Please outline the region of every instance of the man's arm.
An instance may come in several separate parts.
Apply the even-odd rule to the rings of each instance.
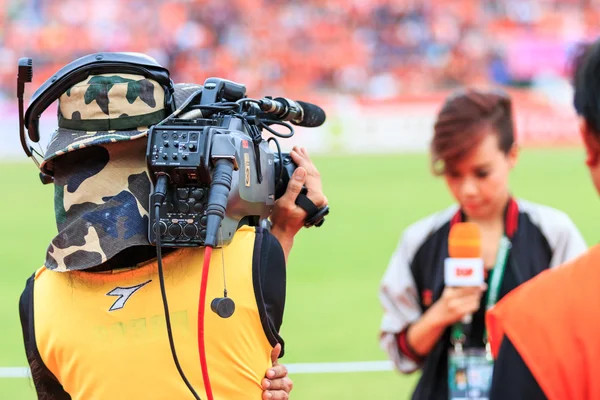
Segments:
[[[295,201],[302,189],[303,185],[307,187],[307,197],[319,208],[323,207],[329,203],[323,192],[321,178],[319,172],[310,158],[306,149],[295,146],[290,153],[290,155],[298,167],[291,178],[285,193],[275,204],[272,214],[270,218],[273,224],[271,232],[279,241],[284,251],[285,257],[287,259],[292,248],[295,236],[304,225],[304,220],[307,214],[304,210],[295,204]]]
[[[70,395],[65,391],[60,383],[48,369],[45,365],[38,351],[35,339],[33,299],[34,276],[31,276],[27,281],[26,286],[20,298],[19,305],[19,311],[26,354],[31,371],[31,375],[39,398],[41,400],[71,400]]]
[[[278,358],[283,354],[283,340],[279,334],[283,319],[286,291],[286,262],[283,249],[276,237],[267,231],[263,231],[262,235],[260,254],[259,270],[255,272],[260,281],[261,297],[265,307],[266,326],[264,327],[266,332],[270,332],[270,336],[277,342],[271,354],[273,366],[266,371],[265,377],[262,381],[263,393],[263,399],[280,400],[288,399],[293,383],[287,375],[287,370],[285,366],[278,364]]]
[[[492,384],[490,395],[490,400],[500,400],[504,399],[519,400],[546,400],[547,398],[520,355],[506,334],[500,346],[499,353],[494,365]]]
[[[306,149],[295,146],[290,155],[298,167],[291,178],[285,193],[275,204],[271,218],[272,226],[271,233],[278,239],[284,254],[284,258],[286,262],[293,245],[294,237],[303,226],[307,213],[295,204],[296,198],[305,185],[308,191],[307,196],[316,206],[320,208],[328,204],[327,199],[323,193],[320,174],[312,162]],[[282,348],[279,343],[273,350],[271,356],[274,366],[268,370],[262,382],[263,392],[263,399],[280,400],[288,399],[294,383],[288,376],[286,367],[277,363]],[[271,306],[270,313],[277,310],[279,306],[277,302],[266,300]]]

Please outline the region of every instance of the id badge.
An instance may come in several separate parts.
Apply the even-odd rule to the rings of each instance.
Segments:
[[[449,400],[488,400],[491,385],[493,369],[493,363],[489,358],[484,349],[469,349],[459,352],[452,349],[449,351],[448,364],[448,373],[449,395]]]

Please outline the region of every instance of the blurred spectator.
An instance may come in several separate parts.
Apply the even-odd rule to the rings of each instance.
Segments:
[[[569,50],[576,39],[599,35],[600,2],[596,0],[577,1],[571,0],[424,0],[233,0],[226,2],[215,0],[64,0],[0,0],[0,97],[14,97],[16,61],[21,56],[33,57],[35,88],[61,66],[81,56],[98,51],[135,51],[152,55],[171,70],[174,80],[201,83],[209,76],[220,76],[246,84],[251,95],[281,94],[296,96],[333,92],[383,98],[469,84],[485,83],[527,85],[540,73],[563,76]]]

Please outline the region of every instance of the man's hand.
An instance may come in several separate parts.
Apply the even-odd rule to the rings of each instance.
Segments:
[[[262,397],[263,400],[285,400],[289,398],[289,393],[293,387],[293,381],[287,376],[288,372],[285,366],[277,363],[281,349],[281,345],[277,344],[272,351],[271,356],[273,367],[268,369],[265,376],[266,376],[262,381],[263,394]]]
[[[287,259],[289,253],[293,244],[293,239],[296,234],[304,225],[304,221],[307,215],[303,209],[295,204],[296,199],[304,185],[307,189],[307,197],[319,208],[328,204],[327,199],[323,193],[321,178],[319,172],[311,160],[306,149],[295,146],[290,153],[290,155],[298,167],[291,178],[285,193],[275,204],[271,217],[272,225],[272,234],[280,241]]]

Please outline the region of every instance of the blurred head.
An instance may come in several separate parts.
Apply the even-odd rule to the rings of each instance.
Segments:
[[[574,106],[580,118],[580,129],[587,155],[586,164],[589,168],[592,180],[598,192],[600,192],[600,39],[590,45],[582,47],[578,55],[575,60],[574,69]]]
[[[509,196],[508,179],[510,170],[515,166],[518,152],[515,144],[511,101],[507,94],[500,91],[483,91],[472,89],[466,89],[453,94],[447,99],[439,113],[435,125],[431,149],[433,170],[436,175],[443,175],[452,194],[469,218],[482,219],[494,217],[503,211]]]

